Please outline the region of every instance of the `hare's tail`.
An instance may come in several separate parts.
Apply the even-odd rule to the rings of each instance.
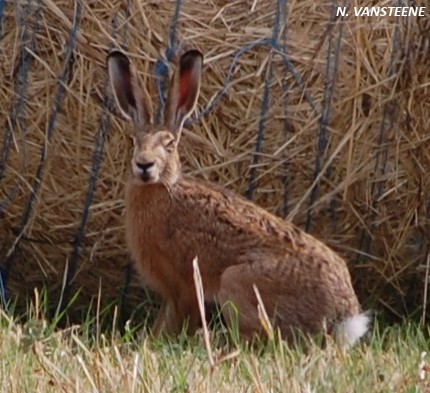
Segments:
[[[359,339],[365,335],[369,328],[371,323],[371,317],[367,311],[363,313],[359,314],[349,317],[340,323],[336,328],[336,335],[340,342],[347,347],[351,347],[356,344]]]

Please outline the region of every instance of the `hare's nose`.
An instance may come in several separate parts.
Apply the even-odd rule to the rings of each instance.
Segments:
[[[137,162],[136,161],[136,166],[141,170],[143,174],[146,174],[149,169],[154,165],[154,162],[141,163]]]

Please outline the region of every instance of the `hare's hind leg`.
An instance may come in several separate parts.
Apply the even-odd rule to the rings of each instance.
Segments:
[[[249,272],[249,264],[243,264],[230,267],[223,274],[221,278],[220,288],[217,297],[217,301],[221,307],[223,316],[230,328],[238,328],[241,338],[247,340],[251,340],[263,332],[263,327],[258,312],[258,302],[254,288],[254,283],[259,290],[258,278]],[[273,314],[273,306],[264,302],[264,306],[269,315]]]
[[[283,338],[289,340],[294,338],[294,331],[302,325],[302,311],[300,296],[293,287],[279,271],[268,269],[264,261],[231,266],[222,274],[220,286],[217,297],[218,302],[222,308],[222,312],[227,324],[231,327],[237,323],[241,337],[248,340],[266,333],[268,328],[267,321],[275,332],[279,330]],[[260,314],[258,310],[259,302],[256,291],[259,296],[266,315]]]

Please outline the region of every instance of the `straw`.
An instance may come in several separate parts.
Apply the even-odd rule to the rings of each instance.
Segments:
[[[109,0],[97,3],[43,0],[0,2],[0,121],[3,131],[0,135],[0,295],[2,304],[17,299],[17,307],[24,307],[34,288],[47,287],[51,308],[55,310],[62,295],[64,306],[78,289],[80,293],[70,311],[77,314],[102,293],[102,307],[113,300],[122,305],[125,319],[146,296],[129,260],[124,234],[124,190],[129,171],[131,129],[112,105],[105,67],[106,55],[112,47],[126,50],[137,68],[146,94],[152,97],[153,116],[160,120],[169,77],[178,54],[192,46],[205,53],[203,81],[197,111],[187,124],[179,147],[184,171],[198,178],[208,179],[254,201],[274,214],[282,215],[334,248],[348,263],[357,293],[365,308],[377,309],[397,318],[412,314],[424,319],[427,256],[430,236],[430,162],[429,137],[430,121],[429,18],[353,17],[350,2],[342,2],[351,12],[347,18],[334,17],[335,1],[260,0],[255,2],[218,0],[149,2]],[[424,0],[413,5],[425,6]]]

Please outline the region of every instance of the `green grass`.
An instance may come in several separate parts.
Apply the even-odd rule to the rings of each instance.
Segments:
[[[429,344],[429,329],[407,323],[383,329],[375,326],[367,340],[346,353],[330,342],[323,346],[312,340],[290,348],[286,343],[276,339],[266,344],[250,348],[240,343],[234,343],[219,329],[212,333],[210,350],[216,362],[211,366],[202,335],[190,338],[182,336],[173,341],[152,339],[143,330],[138,333],[127,331],[121,335],[117,331],[110,332],[108,336],[98,332],[98,324],[89,319],[81,325],[62,329],[46,322],[36,313],[24,324],[20,324],[0,310],[0,392],[56,392],[256,392],[430,392],[430,369],[425,373],[427,359],[422,357]]]

